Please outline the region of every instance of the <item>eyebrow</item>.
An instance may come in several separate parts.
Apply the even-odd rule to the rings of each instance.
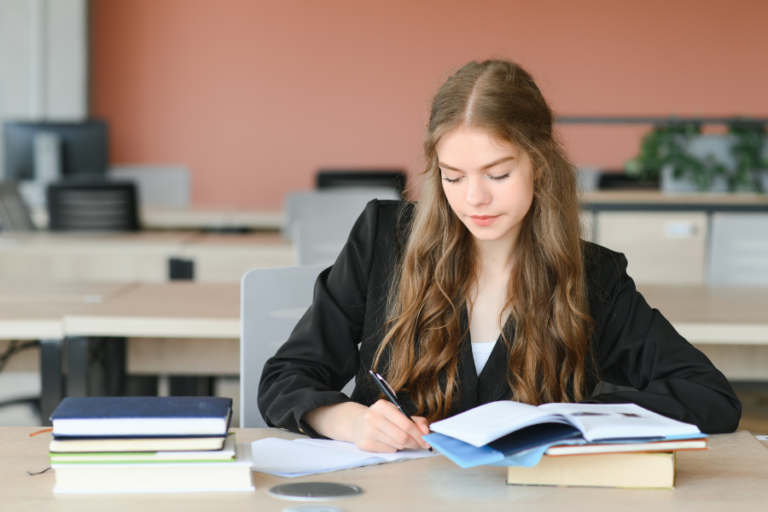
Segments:
[[[517,157],[511,156],[507,156],[509,157],[504,157],[487,164],[481,167],[480,170],[486,170],[502,163],[515,159]],[[460,169],[453,167],[442,162],[438,161],[438,166],[448,169],[460,172],[465,172]]]

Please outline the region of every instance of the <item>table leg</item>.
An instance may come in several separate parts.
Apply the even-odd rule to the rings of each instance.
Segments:
[[[67,396],[79,397],[86,396],[124,396],[126,389],[125,360],[126,338],[98,337],[68,337],[67,342],[67,381],[66,390]]]
[[[71,397],[82,397],[88,395],[88,377],[89,355],[89,338],[85,337],[66,337],[67,365],[66,396]]]
[[[47,426],[51,426],[50,416],[63,397],[62,352],[62,339],[46,339],[40,341],[40,361],[42,394],[40,404],[40,411],[43,425]]]

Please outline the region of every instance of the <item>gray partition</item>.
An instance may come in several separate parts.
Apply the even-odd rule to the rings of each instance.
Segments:
[[[312,303],[314,284],[318,275],[326,267],[320,266],[291,267],[255,269],[244,274],[241,285],[241,312],[240,395],[241,404],[240,415],[240,428],[267,427],[257,407],[258,388],[264,364],[287,339],[298,321]],[[354,379],[343,389],[345,393],[350,394],[354,384]]]
[[[727,286],[768,286],[768,213],[716,213],[712,215],[709,260],[709,284]]]

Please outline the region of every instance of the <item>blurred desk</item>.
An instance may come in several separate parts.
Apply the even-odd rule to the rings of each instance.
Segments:
[[[588,209],[599,211],[702,211],[710,213],[714,211],[728,212],[768,211],[768,195],[764,194],[733,193],[719,194],[699,194],[695,193],[687,194],[666,194],[659,191],[651,191],[608,190],[604,191],[593,191],[584,193],[581,198],[582,206]]]
[[[768,288],[737,288],[694,286],[655,286],[643,285],[637,287],[651,306],[659,310],[685,338],[707,355],[717,367],[731,380],[768,381]]]
[[[219,281],[238,283],[243,274],[251,268],[294,265],[293,247],[276,233],[254,233],[238,235],[225,235],[190,232],[147,232],[116,234],[98,233],[58,233],[40,232],[19,234],[0,233],[0,280],[27,283],[35,282],[44,283],[58,282],[62,283],[115,281],[122,282],[166,282],[169,277],[169,259],[176,258],[191,260],[194,264],[195,280],[204,282]]]
[[[146,229],[181,230],[211,230],[248,229],[264,231],[279,231],[283,221],[283,215],[281,211],[269,211],[195,207],[186,209],[141,208],[141,219],[142,227]]]
[[[283,220],[283,213],[279,210],[252,210],[246,209],[196,206],[188,208],[171,208],[141,207],[140,212],[140,224],[144,229],[155,230],[219,230],[246,229],[262,231],[278,231],[281,227]],[[34,223],[39,229],[46,229],[48,225],[48,212],[44,209],[36,209],[31,212]]]
[[[140,284],[83,313],[67,315],[63,320],[65,333],[70,336],[123,336],[129,338],[127,364],[129,373],[144,374],[172,374],[239,375],[240,293],[239,284],[180,283]],[[740,380],[768,380],[768,289],[650,286],[638,287],[652,307],[660,310],[682,335],[707,354],[728,378]]]
[[[51,284],[0,282],[0,341],[2,353],[19,340],[39,340],[39,347],[23,351],[9,360],[6,371],[40,371],[42,392],[40,408],[43,418],[47,418],[64,395],[62,359],[63,340],[65,336],[64,319],[66,314],[84,313],[95,306],[113,298],[130,289],[134,284],[112,283]]]
[[[126,370],[128,374],[177,375],[239,375],[240,303],[240,284],[224,284],[173,282],[162,284],[140,284],[120,296],[80,314],[67,315],[63,319],[63,328],[67,336],[108,336],[129,338],[126,357]]]
[[[25,471],[41,471],[50,465],[48,447],[51,438],[48,433],[30,437],[37,427],[1,427],[0,432],[0,492],[7,510],[57,510],[62,512],[100,510],[182,510],[191,512],[214,510],[279,512],[293,504],[273,497],[267,492],[273,486],[290,482],[322,481],[355,484],[364,489],[362,495],[331,503],[351,512],[361,511],[372,512],[441,510],[445,512],[475,510],[487,511],[518,510],[592,512],[627,510],[664,512],[697,511],[760,511],[768,499],[765,476],[768,471],[768,452],[748,431],[710,436],[708,450],[678,452],[676,488],[672,490],[652,490],[548,487],[544,486],[511,486],[506,484],[506,467],[479,466],[470,470],[460,468],[445,457],[440,456],[398,463],[377,465],[299,478],[292,480],[253,472],[255,491],[246,493],[213,493],[85,495],[58,496],[51,493],[56,479],[54,470],[30,478]],[[276,429],[234,429],[238,442],[247,443],[268,437],[291,439],[304,437]]]
[[[175,375],[239,375],[240,287],[238,283],[216,283],[171,282],[157,283],[55,285],[26,287],[12,283],[0,284],[0,338],[54,340],[83,337],[127,337],[126,371],[130,374]],[[651,306],[659,309],[681,334],[704,352],[732,380],[768,380],[768,289],[648,286],[638,287]],[[55,374],[45,383],[46,371],[43,367],[44,394],[57,384]],[[85,362],[76,360],[68,355],[68,368],[85,368]],[[56,390],[48,392],[48,396],[57,396]],[[69,379],[85,378],[74,374]]]

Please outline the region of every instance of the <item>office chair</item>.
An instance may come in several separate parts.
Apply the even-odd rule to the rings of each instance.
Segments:
[[[344,170],[340,169],[322,169],[318,171],[316,179],[316,189],[323,189],[357,187],[370,187],[393,188],[400,192],[401,197],[405,190],[407,177],[404,171],[400,169],[390,169],[386,170],[372,169],[366,170],[348,169]]]
[[[2,182],[0,185],[0,225],[3,231],[19,232],[34,231],[35,227],[31,217],[30,213],[19,192],[16,182]]]
[[[312,303],[314,284],[323,266],[267,268],[251,270],[245,274],[241,283],[240,401],[240,428],[267,427],[260,413],[257,402],[259,384],[265,363],[287,339],[298,321]],[[354,378],[342,391],[349,395],[354,387]]]
[[[289,193],[286,197],[284,207],[284,223],[281,230],[284,237],[292,240],[292,232],[294,223],[302,221],[331,218],[341,218],[352,219],[353,223],[363,211],[366,205],[373,199],[391,200],[401,200],[400,194],[393,188],[369,187],[365,188],[327,189]]]
[[[49,229],[53,231],[139,231],[136,187],[133,183],[101,180],[76,180],[72,179],[49,184],[47,188],[47,204],[49,215]]]
[[[768,213],[714,213],[711,217],[711,234],[709,242],[709,284],[723,286],[768,286]]]
[[[191,202],[191,174],[187,167],[180,165],[119,165],[111,166],[107,175],[111,179],[134,182],[138,188],[141,207],[177,209],[188,208]]]
[[[294,223],[292,237],[295,254],[295,261],[297,265],[316,265],[329,266],[333,264],[341,251],[348,238],[356,219],[352,217],[328,217],[330,218],[312,219],[304,220]]]

